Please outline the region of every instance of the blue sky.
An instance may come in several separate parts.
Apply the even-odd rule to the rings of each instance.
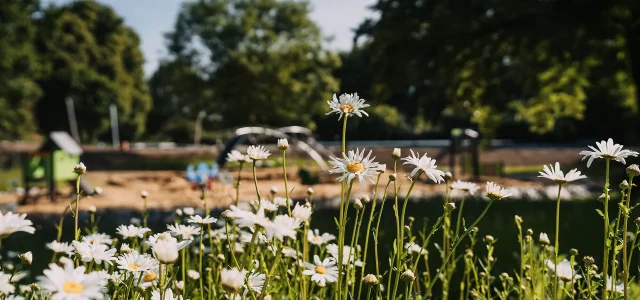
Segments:
[[[135,29],[140,36],[142,44],[141,46],[146,60],[145,67],[145,72],[148,76],[156,69],[159,59],[166,55],[163,33],[172,29],[180,4],[185,1],[173,0],[100,0],[99,2],[109,5],[122,17],[127,25]],[[314,8],[311,17],[321,28],[325,36],[333,36],[334,40],[329,45],[330,49],[343,50],[351,49],[352,30],[366,18],[375,16],[366,8],[376,2],[376,0],[311,0]],[[65,4],[74,0],[44,0],[43,3]]]

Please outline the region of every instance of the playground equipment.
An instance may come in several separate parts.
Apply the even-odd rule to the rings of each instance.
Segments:
[[[455,128],[451,130],[450,139],[449,152],[448,150],[450,171],[455,178],[455,167],[456,163],[455,160],[457,152],[466,152],[470,153],[471,158],[472,180],[476,181],[479,180],[480,174],[479,153],[478,151],[480,139],[480,135],[477,131],[470,129]],[[444,154],[448,152],[441,152]]]
[[[217,163],[213,163],[209,169],[208,163],[202,162],[197,165],[197,167],[192,164],[188,164],[186,171],[186,178],[188,182],[192,183],[192,188],[197,189],[201,184],[205,184],[205,189],[210,189],[212,184],[216,181],[227,184],[232,182],[231,174],[227,172],[220,172],[220,167]]]
[[[71,182],[76,180],[77,176],[73,171],[75,165],[80,162],[80,156],[83,152],[82,148],[76,142],[67,132],[51,132],[48,137],[39,150],[34,153],[30,153],[23,159],[22,172],[25,191],[22,203],[27,203],[29,195],[30,184],[45,181],[48,185],[48,191],[52,201],[56,201],[56,186],[58,182]],[[88,194],[93,194],[93,188],[88,185],[85,180],[81,180],[80,184],[83,191]]]
[[[280,139],[284,138],[288,139],[289,144],[305,152],[319,165],[322,170],[328,170],[328,166],[323,157],[329,157],[334,155],[317,142],[314,138],[310,129],[298,126],[291,126],[274,129],[259,127],[245,127],[237,129],[234,134],[226,143],[218,158],[217,163],[220,167],[224,167],[226,163],[227,154],[231,152],[237,145],[242,143],[248,136],[255,135],[274,137]],[[300,140],[304,137],[305,141]]]

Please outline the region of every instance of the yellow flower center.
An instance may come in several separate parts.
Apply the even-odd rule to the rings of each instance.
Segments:
[[[150,282],[156,279],[157,278],[157,274],[154,272],[147,272],[143,278],[143,280],[146,282]]]
[[[315,268],[315,272],[319,274],[325,274],[327,270],[326,269],[325,267],[321,266],[316,266]]]
[[[80,294],[84,291],[84,287],[81,283],[74,281],[68,281],[64,282],[62,287],[64,292],[68,294]]]
[[[322,238],[315,236],[317,237],[313,237],[312,240],[313,242],[318,243],[322,242]]]
[[[344,104],[340,106],[340,109],[342,112],[351,113],[355,110],[354,109],[351,105],[347,104]]]
[[[358,162],[349,162],[347,165],[347,169],[350,173],[354,173],[365,170],[364,169],[364,167],[362,163]]]
[[[132,271],[138,271],[140,266],[139,265],[135,263],[132,263],[128,265],[128,269]]]

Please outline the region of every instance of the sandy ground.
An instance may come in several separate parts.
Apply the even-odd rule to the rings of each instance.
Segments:
[[[83,198],[80,206],[84,211],[91,205],[95,205],[99,209],[124,209],[143,210],[143,201],[140,196],[141,191],[145,190],[149,193],[148,204],[150,209],[168,210],[183,206],[202,207],[200,199],[200,191],[184,179],[184,172],[168,171],[95,171],[85,175],[88,182],[94,187],[101,187],[104,191],[102,195]],[[17,211],[22,213],[61,213],[68,205],[71,192],[71,185],[58,188],[62,194],[55,203],[46,197],[40,197],[33,203],[18,206]],[[283,170],[275,168],[259,170],[257,175],[259,183],[258,187],[262,197],[268,197],[272,186],[278,189],[277,196],[284,196],[284,183],[281,175]],[[217,208],[226,207],[235,201],[235,190],[232,184],[213,183],[206,195],[208,206]],[[318,184],[313,186],[315,192],[313,198],[322,201],[339,197],[341,186],[331,174],[322,178],[325,183]],[[302,185],[297,177],[297,168],[293,167],[287,170],[289,180],[288,185],[292,191],[291,198],[296,199],[303,199],[307,197],[307,190],[308,186]],[[248,201],[257,199],[251,171],[243,171],[240,192],[240,201]],[[423,177],[423,181],[416,185],[412,193],[414,197],[427,196],[444,190],[444,185],[429,184]],[[353,195],[372,194],[374,185],[368,184],[364,189],[357,183],[353,189]],[[493,178],[483,178],[483,180],[494,180],[505,185],[530,185],[533,183],[525,183],[509,179]],[[11,194],[0,195],[0,203],[7,204],[19,202],[19,196]],[[410,182],[400,173],[399,177],[400,195],[405,194]],[[382,178],[380,186],[380,194],[388,177],[385,173]]]

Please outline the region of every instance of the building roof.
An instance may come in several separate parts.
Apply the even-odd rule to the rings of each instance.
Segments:
[[[51,141],[59,148],[64,151],[70,154],[75,155],[79,155],[83,153],[82,148],[78,144],[67,132],[61,131],[54,131],[56,132],[51,132],[49,136]]]

